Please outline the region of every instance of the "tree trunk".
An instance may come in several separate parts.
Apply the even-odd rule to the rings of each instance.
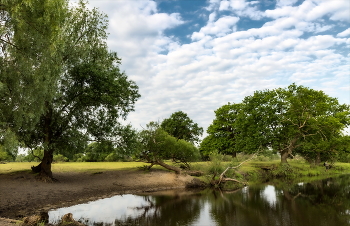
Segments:
[[[32,170],[37,173],[39,173],[38,178],[44,181],[48,182],[52,182],[53,178],[51,168],[51,164],[53,161],[53,154],[52,141],[53,135],[51,126],[52,120],[52,109],[49,107],[45,115],[44,120],[44,135],[43,139],[44,149],[44,156],[41,162],[38,166],[34,167],[32,167]],[[49,106],[49,105],[47,102],[46,104]]]
[[[281,163],[288,163],[287,160],[287,159],[289,155],[289,154],[288,150],[283,150],[280,152],[281,156]]]
[[[154,163],[157,164],[167,169],[175,172],[176,174],[180,174],[181,170],[180,168],[169,165],[159,160],[158,160]]]
[[[321,161],[320,152],[318,152],[315,160],[315,165],[318,166],[320,165]]]
[[[39,173],[38,177],[40,180],[47,181],[52,181],[53,179],[51,168],[51,165],[53,160],[53,156],[52,151],[44,151],[44,156],[40,164],[36,166],[31,167],[33,172],[38,173]]]
[[[237,152],[233,152],[232,155],[233,158],[236,158],[237,156]]]

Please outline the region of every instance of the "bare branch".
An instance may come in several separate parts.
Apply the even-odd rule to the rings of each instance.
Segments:
[[[224,178],[226,172],[230,169],[234,169],[238,168],[243,164],[246,162],[250,161],[251,160],[256,157],[257,153],[254,154],[248,159],[242,162],[238,165],[233,167],[227,167],[220,176],[217,184],[219,185],[222,181],[232,181],[244,184],[246,183],[242,182],[241,182],[235,179],[229,178]]]

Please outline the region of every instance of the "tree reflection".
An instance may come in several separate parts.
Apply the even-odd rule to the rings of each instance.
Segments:
[[[316,226],[323,225],[333,225],[342,226],[349,225],[350,221],[350,185],[350,176],[331,179],[290,186],[275,187],[277,200],[273,206],[262,194],[263,187],[251,187],[245,191],[228,194],[224,194],[224,198],[214,198],[218,195],[213,195],[212,202],[211,215],[217,221],[220,226],[233,225],[241,226],[250,225],[267,225],[271,226],[298,225]]]
[[[131,199],[140,203],[138,207],[132,207],[132,215],[126,211],[124,215],[119,215],[115,222],[109,225],[123,226],[126,225],[130,226],[143,225],[141,226],[162,225],[173,226],[177,225],[186,226],[194,225],[237,226],[250,226],[254,225],[269,226],[309,226],[332,225],[342,226],[350,225],[350,176],[343,176],[339,177],[305,183],[293,184],[284,183],[272,186],[265,184],[247,187],[243,189],[232,192],[223,192],[216,190],[207,190],[198,192],[178,191],[174,194],[167,194],[169,193],[146,195],[142,196],[144,201],[140,200],[140,196],[136,199]],[[100,226],[108,226],[106,223],[89,222],[89,225]]]
[[[193,194],[189,196],[188,195],[164,196],[166,195],[153,196],[145,196],[144,199],[149,204],[136,208],[141,210],[141,214],[135,217],[128,217],[125,219],[116,219],[114,224],[118,226],[125,225],[131,226],[142,225],[166,225],[170,226],[185,225],[190,225],[198,216],[200,212],[201,206],[200,196]]]

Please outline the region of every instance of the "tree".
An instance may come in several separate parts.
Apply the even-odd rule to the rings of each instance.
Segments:
[[[198,126],[198,124],[193,122],[187,115],[187,114],[181,111],[180,111],[173,113],[168,119],[164,119],[162,123],[161,124],[161,128],[168,133],[178,139],[182,139],[192,143],[198,142],[199,141],[199,137],[201,136],[203,132],[203,128]]]
[[[41,115],[45,110],[45,102],[51,100],[55,94],[57,80],[63,69],[61,65],[63,41],[61,34],[67,11],[68,2],[64,0],[51,1],[47,0],[2,0],[0,4],[0,113],[0,142],[4,145],[6,150],[14,146],[18,145],[17,131],[23,128],[33,128],[38,121]]]
[[[209,156],[210,152],[217,150],[222,154],[229,154],[235,157],[238,150],[235,150],[236,137],[239,132],[236,125],[237,117],[240,112],[242,108],[241,104],[233,104],[229,103],[226,105],[224,105],[215,111],[216,118],[213,120],[212,124],[208,127],[207,131],[208,135],[201,143],[200,148],[204,155]]]
[[[304,145],[312,143],[323,142],[329,143],[335,137],[339,136],[342,130],[349,125],[349,106],[339,104],[336,98],[330,97],[323,92],[292,84],[286,89],[279,88],[274,90],[258,91],[251,96],[246,97],[243,101],[243,110],[238,116],[237,121],[237,125],[240,132],[236,144],[238,149],[249,151],[254,151],[268,148],[279,151],[282,163],[286,163],[288,157],[293,155],[293,152]],[[308,152],[314,152],[315,148],[311,148]]]
[[[127,75],[119,70],[120,60],[115,52],[109,52],[106,42],[107,35],[106,31],[108,22],[105,15],[95,9],[89,10],[84,2],[80,1],[78,7],[69,8],[60,35],[65,44],[57,51],[62,52],[61,59],[61,72],[57,80],[52,86],[56,88],[54,96],[50,99],[45,100],[42,113],[34,127],[24,127],[16,132],[25,146],[32,148],[40,146],[44,149],[44,156],[40,164],[32,168],[34,172],[38,172],[43,179],[52,178],[51,164],[53,159],[53,153],[58,150],[67,151],[73,147],[73,149],[83,148],[89,141],[100,141],[111,140],[122,143],[128,137],[123,137],[125,131],[130,131],[130,126],[122,126],[119,119],[125,119],[128,113],[134,110],[134,103],[139,97],[137,84],[128,79]]]
[[[160,127],[158,123],[154,122],[150,122],[144,130],[140,132],[140,138],[141,148],[140,159],[146,162],[152,164],[148,167],[150,168],[154,165],[160,165],[167,169],[180,173],[180,168],[166,164],[163,160],[170,159],[176,162],[186,164],[191,161],[195,160],[199,158],[199,151],[193,144],[182,139],[178,139],[170,135],[164,130]]]

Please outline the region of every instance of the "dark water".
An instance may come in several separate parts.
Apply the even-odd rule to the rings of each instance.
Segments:
[[[196,192],[186,191],[169,191],[136,195],[129,195],[117,196],[67,208],[56,209],[49,212],[50,222],[54,223],[66,213],[73,213],[74,218],[88,225],[130,225],[154,226],[158,225],[167,226],[292,226],[345,226],[350,225],[350,175],[309,182],[295,184],[281,183],[277,185],[265,184],[250,186],[234,192],[224,192],[209,190]]]

